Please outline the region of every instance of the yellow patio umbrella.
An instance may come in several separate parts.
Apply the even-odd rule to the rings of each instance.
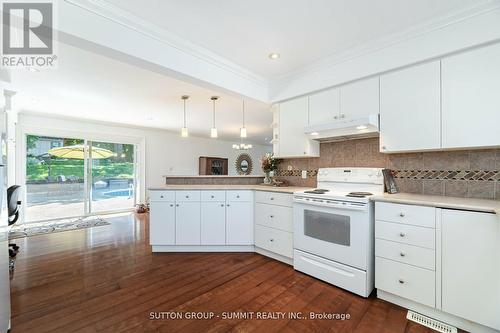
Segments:
[[[50,155],[62,158],[75,159],[85,159],[85,145],[73,145],[71,146],[66,146],[49,149],[48,152]],[[111,157],[116,155],[111,151],[103,148],[95,147],[91,147],[91,159],[103,159]]]

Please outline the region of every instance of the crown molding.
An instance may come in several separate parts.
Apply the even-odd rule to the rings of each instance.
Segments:
[[[272,88],[305,75],[321,72],[326,68],[332,67],[359,57],[370,55],[370,54],[392,46],[436,31],[462,22],[463,21],[500,9],[500,0],[484,0],[476,5],[450,13],[414,26],[408,29],[361,44],[331,55],[325,58],[311,64],[270,79],[270,84]]]
[[[241,78],[263,87],[267,87],[269,82],[267,78],[260,76],[241,66],[207,49],[193,43],[185,39],[143,19],[127,11],[104,0],[63,0],[67,3],[78,7],[100,17],[118,24],[126,28],[131,29],[145,36],[156,40],[166,45],[219,68],[222,70],[227,71]]]

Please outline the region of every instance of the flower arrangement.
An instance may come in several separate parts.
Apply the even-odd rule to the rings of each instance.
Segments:
[[[267,153],[261,157],[261,167],[262,169],[266,174],[270,172],[274,171],[278,169],[279,159],[275,158],[273,154],[269,153]]]

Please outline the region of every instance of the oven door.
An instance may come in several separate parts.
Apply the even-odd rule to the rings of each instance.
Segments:
[[[294,203],[294,248],[328,259],[360,269],[367,270],[367,247],[369,246],[370,226],[370,215],[368,206],[361,209],[347,209],[310,205],[308,204]]]

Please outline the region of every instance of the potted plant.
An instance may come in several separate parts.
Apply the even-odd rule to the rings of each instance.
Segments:
[[[261,157],[261,167],[265,175],[264,183],[267,184],[271,184],[271,182],[270,173],[273,172],[278,169],[279,160],[278,159],[274,157],[274,155],[270,153],[267,153]]]

